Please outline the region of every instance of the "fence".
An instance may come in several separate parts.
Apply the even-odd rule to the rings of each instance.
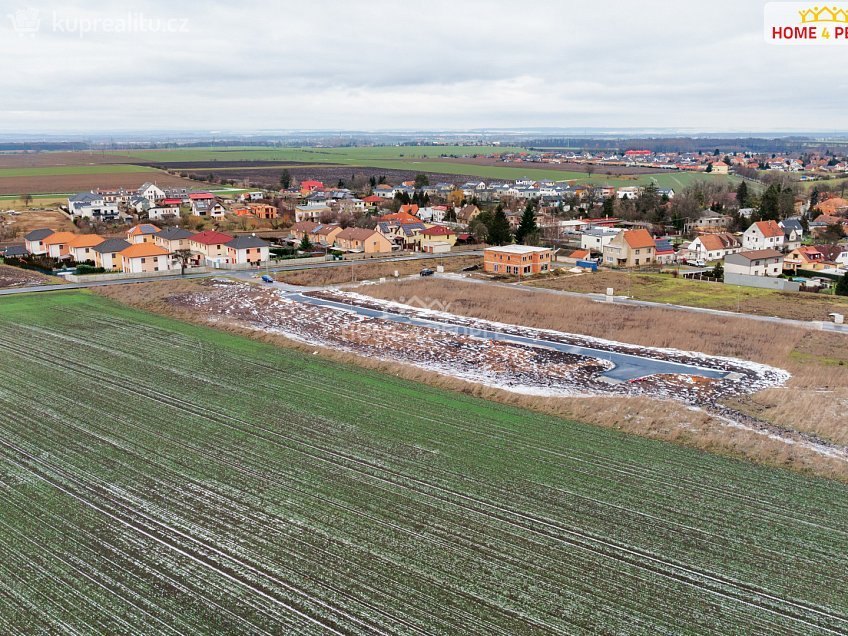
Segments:
[[[180,270],[162,270],[164,271],[140,273],[114,273],[81,275],[73,274],[65,276],[67,280],[73,283],[100,282],[103,281],[136,279],[149,278],[176,277],[180,276]],[[207,267],[198,267],[185,270],[187,274],[204,273],[208,273],[213,270]]]
[[[724,272],[724,281],[726,284],[768,289],[793,292],[800,291],[801,284],[787,279],[773,277],[731,273]]]

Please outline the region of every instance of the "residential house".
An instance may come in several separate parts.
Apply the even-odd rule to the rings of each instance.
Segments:
[[[130,228],[127,233],[127,241],[132,244],[143,243],[155,243],[155,234],[161,231],[160,228],[155,225],[148,223],[141,223]]]
[[[295,222],[298,223],[304,221],[319,222],[322,215],[331,213],[332,209],[325,203],[308,203],[303,205],[299,205],[295,207]]]
[[[656,245],[653,238],[647,230],[643,229],[625,230],[616,235],[603,249],[603,260],[605,264],[615,267],[634,267],[649,264],[655,262]]]
[[[207,230],[202,232],[195,234],[189,238],[189,248],[194,253],[193,264],[200,266],[208,265],[215,266],[219,266],[228,262],[229,255],[226,244],[233,240],[233,236],[215,231],[211,230]]]
[[[70,232],[54,232],[43,240],[47,255],[53,258],[65,258],[70,256],[70,251],[69,244],[76,238],[77,234]]]
[[[591,257],[591,252],[587,249],[581,249],[577,250],[567,250],[563,253],[557,253],[555,261],[567,264],[574,265],[579,261],[588,261]]]
[[[784,257],[782,253],[775,249],[762,249],[758,250],[745,251],[734,254],[727,255],[724,260],[724,270],[726,274],[741,274],[757,276],[778,276],[782,273]]]
[[[677,259],[677,255],[670,240],[662,239],[657,239],[655,242],[655,258],[657,263],[663,265],[667,265],[675,263]]]
[[[166,205],[156,205],[152,206],[147,209],[147,215],[149,220],[154,221],[173,220],[180,217],[180,205]]]
[[[119,216],[118,205],[114,202],[107,202],[101,194],[94,192],[83,192],[74,195],[68,198],[68,211],[75,218],[85,218],[103,222],[116,220]]]
[[[554,250],[542,247],[519,245],[506,245],[497,247],[489,247],[484,250],[484,271],[490,273],[523,276],[532,275],[549,271]]]
[[[444,253],[450,251],[457,241],[457,233],[446,226],[436,225],[419,231],[418,247],[422,252],[433,253]]]
[[[599,228],[591,228],[584,231],[581,235],[581,241],[580,245],[581,249],[600,254],[603,252],[603,247],[609,244],[615,236],[619,234],[622,230],[618,228],[608,228],[603,227]]]
[[[165,198],[166,194],[165,191],[160,188],[155,184],[151,182],[147,182],[138,189],[137,193],[146,199],[152,204],[156,202],[157,200]]]
[[[226,214],[227,210],[221,203],[217,201],[216,197],[210,193],[193,193],[189,195],[191,210],[191,214],[195,216],[209,218],[221,218]]]
[[[105,240],[103,237],[95,234],[82,234],[77,236],[68,243],[69,254],[74,261],[79,262],[90,261],[95,262],[95,253],[93,248]]]
[[[481,213],[480,209],[475,205],[471,204],[467,204],[456,211],[456,218],[459,223],[468,224]]]
[[[269,250],[270,244],[254,235],[240,235],[225,244],[227,250],[229,263],[236,264],[245,264],[258,267],[269,259]]]
[[[309,239],[311,243],[325,247],[329,247],[333,246],[336,236],[342,231],[342,227],[337,224],[318,224],[309,234]]]
[[[151,242],[143,242],[129,245],[119,253],[121,260],[121,268],[124,273],[141,274],[168,270],[170,261],[169,256],[169,251]]]
[[[824,254],[815,247],[807,246],[802,246],[791,250],[784,258],[783,269],[796,273],[800,270],[814,271],[825,269],[832,266],[827,261]]]
[[[774,249],[779,250],[783,247],[785,238],[783,229],[773,220],[763,221],[753,223],[743,234],[743,248],[746,250],[759,250]]]
[[[362,228],[349,227],[338,233],[335,238],[335,247],[340,250],[359,253],[387,253],[392,251],[392,243],[388,238],[376,231]]]
[[[25,242],[24,246],[29,253],[35,255],[42,255],[47,254],[48,250],[44,240],[55,233],[54,230],[46,228],[32,230],[32,231],[25,235]]]
[[[702,234],[695,238],[689,245],[687,249],[687,257],[691,259],[698,259],[706,261],[722,260],[726,255],[741,252],[743,247],[737,237],[732,234],[724,232],[717,233]]]
[[[0,250],[0,254],[5,258],[23,258],[30,255],[30,253],[24,245],[9,245]]]
[[[718,213],[708,209],[703,211],[694,219],[689,221],[684,224],[684,232],[687,234],[717,232],[724,232],[729,227],[732,217]]]
[[[190,239],[195,233],[183,228],[175,227],[170,227],[160,231],[153,235],[155,244],[167,250],[171,253],[185,249],[190,249]]]
[[[253,216],[259,219],[272,219],[277,218],[277,208],[273,205],[261,203],[250,203],[246,205],[234,208],[233,213],[237,216]]]
[[[842,244],[828,244],[824,245],[816,245],[815,248],[823,254],[826,261],[833,263],[844,269],[848,268],[848,245]]]
[[[103,268],[108,271],[118,270],[122,270],[122,258],[120,254],[124,249],[128,248],[131,244],[123,239],[115,238],[105,240],[93,248],[95,266]]]
[[[804,229],[799,219],[795,218],[790,218],[779,222],[778,225],[784,230],[784,248],[791,250],[800,247],[803,239]]]
[[[309,236],[312,231],[321,225],[319,223],[311,221],[301,221],[293,224],[289,229],[289,242],[296,243],[302,241],[304,236]]]
[[[711,173],[718,175],[724,175],[728,174],[729,170],[728,164],[722,161],[716,161],[709,164],[712,166]]]

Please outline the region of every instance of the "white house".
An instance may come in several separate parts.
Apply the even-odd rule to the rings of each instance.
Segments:
[[[742,246],[738,239],[732,234],[728,233],[711,233],[700,235],[690,243],[687,249],[687,254],[689,258],[707,261],[721,260],[729,254],[733,254],[742,251]]]
[[[750,275],[755,276],[778,276],[782,274],[784,257],[780,251],[773,249],[762,249],[758,250],[746,251],[726,256],[724,260],[724,269],[725,273]]]
[[[147,182],[138,189],[138,194],[152,203],[159,199],[165,198],[166,194],[164,191],[155,184],[151,182]]]
[[[149,207],[147,211],[148,219],[152,221],[159,221],[179,218],[180,214],[180,205],[162,205],[160,206],[155,206]]]
[[[295,222],[298,223],[304,221],[319,222],[321,215],[332,211],[330,207],[323,203],[313,203],[312,202],[302,205],[295,206]]]
[[[76,218],[85,218],[100,221],[109,221],[117,219],[119,214],[117,203],[113,202],[107,202],[101,194],[93,192],[83,192],[74,195],[68,198],[68,210],[71,215]]]
[[[785,241],[784,232],[777,222],[769,220],[754,223],[743,233],[743,249],[748,250],[781,249]]]
[[[581,234],[581,249],[599,253],[603,253],[603,247],[607,246],[622,229],[616,228],[593,228],[585,231]]]

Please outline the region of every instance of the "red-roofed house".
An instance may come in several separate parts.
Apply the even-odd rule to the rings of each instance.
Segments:
[[[300,189],[302,194],[307,194],[312,192],[316,190],[320,190],[324,189],[324,185],[321,181],[313,180],[303,180],[300,185]]]
[[[457,233],[453,230],[444,226],[436,225],[425,229],[418,233],[416,237],[419,249],[424,252],[433,253],[440,253],[449,252],[457,240]]]
[[[228,262],[228,252],[226,244],[233,240],[233,236],[211,230],[207,230],[194,235],[189,238],[189,249],[193,252],[195,264],[199,266],[208,265],[214,266],[226,263]]]
[[[784,246],[785,235],[783,230],[776,221],[770,220],[768,221],[762,221],[753,223],[743,234],[743,248],[746,250],[756,250],[775,249],[779,250]]]

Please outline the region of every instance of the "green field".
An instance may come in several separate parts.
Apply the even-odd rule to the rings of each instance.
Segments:
[[[82,165],[15,168],[0,168],[0,178],[68,175],[108,174],[123,173],[160,172],[154,168],[127,164],[99,164],[97,165]]]
[[[143,150],[127,153],[116,153],[136,159],[164,164],[176,162],[192,162],[273,161],[278,162],[293,161],[315,164],[329,163],[342,165],[410,171],[475,176],[488,179],[513,180],[520,178],[564,180],[621,186],[656,183],[659,187],[681,189],[697,180],[738,181],[737,177],[699,173],[661,172],[625,178],[604,175],[601,167],[590,177],[582,172],[533,168],[532,164],[492,166],[465,163],[432,161],[443,155],[489,154],[521,151],[525,149],[515,147],[479,146],[380,146],[376,147],[330,148],[262,148],[250,147]]]
[[[528,412],[125,308],[83,291],[0,297],[0,584],[1,633],[161,634],[692,634],[834,634],[848,631],[848,487]]]

